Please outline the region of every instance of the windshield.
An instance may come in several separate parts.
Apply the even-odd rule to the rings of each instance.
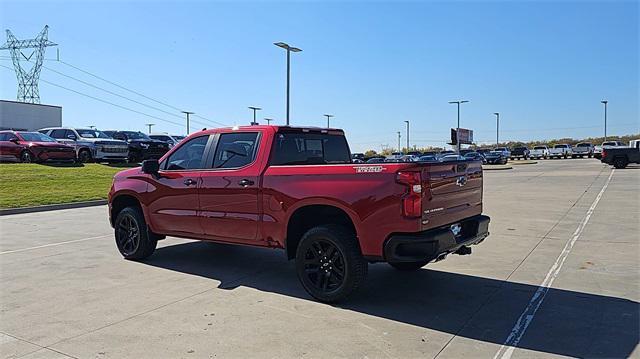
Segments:
[[[601,145],[604,146],[616,146],[619,144],[616,142],[605,142]]]
[[[577,144],[577,147],[589,147],[592,145],[589,143],[581,143]]]
[[[561,148],[565,148],[568,146],[566,145],[556,145],[553,147],[557,149]]]
[[[48,136],[38,132],[18,132],[18,134],[24,141],[35,142],[56,142],[56,140]]]
[[[87,129],[76,129],[77,132],[81,137],[86,138],[111,138],[101,131],[97,130]]]
[[[516,151],[523,151],[528,149],[525,147],[517,147],[513,149]]]
[[[496,147],[494,151],[506,151],[506,148],[502,147],[498,147],[497,149]]]
[[[129,139],[137,139],[150,140],[149,136],[141,132],[127,131],[123,131],[123,132],[127,137]]]
[[[537,146],[533,148],[535,149],[533,150],[544,150],[547,148],[542,146]]]

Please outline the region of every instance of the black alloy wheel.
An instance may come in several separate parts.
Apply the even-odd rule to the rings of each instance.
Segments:
[[[341,286],[345,278],[345,261],[344,256],[334,244],[324,239],[315,239],[304,253],[304,265],[305,273],[309,282],[313,285],[316,290],[327,294],[333,292]]]
[[[140,243],[140,228],[135,218],[131,214],[127,213],[118,221],[116,231],[116,239],[118,247],[122,255],[126,257],[133,255],[136,251]]]
[[[330,224],[312,228],[304,235],[299,244],[296,253],[296,270],[302,285],[309,294],[322,302],[333,303],[344,299],[357,290],[365,279],[368,269],[368,264],[361,254],[355,234],[351,231],[339,225]]]

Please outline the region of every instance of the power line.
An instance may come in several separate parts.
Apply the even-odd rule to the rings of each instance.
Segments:
[[[77,91],[54,83],[40,78],[40,81],[59,88],[81,95],[92,99],[101,102],[135,113],[151,118],[159,120],[164,122],[173,124],[182,128],[182,124],[168,120],[152,115],[133,109],[105,100]],[[0,66],[5,68],[11,70],[8,66],[1,65]]]
[[[157,103],[168,107],[177,111],[182,111],[184,110],[169,104],[165,102],[155,99],[116,83],[94,74],[64,61],[60,60],[59,62],[65,65],[75,69],[88,75],[110,84],[117,87]],[[211,120],[201,116],[197,115],[195,117],[203,119],[210,122],[225,126],[229,126],[217,121]],[[192,122],[198,122],[197,120]]]
[[[183,118],[180,115],[166,111],[157,107],[149,105],[144,103],[119,94],[101,87],[64,73],[43,65],[42,67],[48,70],[81,83],[85,85],[105,92],[124,99],[146,107],[178,118]],[[160,101],[156,100],[132,90],[130,90],[120,85],[88,72],[77,67],[62,61],[58,61],[64,64],[96,78],[140,96],[174,109],[182,111],[176,107],[166,104]],[[225,124],[217,121],[208,119],[202,116],[196,115],[196,116],[209,122],[224,126],[229,126]],[[210,124],[195,120],[191,121],[208,127]]]

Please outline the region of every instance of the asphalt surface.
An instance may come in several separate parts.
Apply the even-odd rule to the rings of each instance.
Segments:
[[[282,251],[213,244],[171,238],[160,242],[158,251],[144,263],[123,260],[116,250],[105,206],[0,217],[0,352],[2,357],[39,358],[77,358],[348,357],[449,358],[472,357],[502,358],[545,357],[638,357],[640,310],[639,238],[640,228],[640,166],[616,171],[591,159],[542,161],[534,165],[514,166],[514,170],[485,172],[485,213],[491,216],[491,235],[468,256],[453,256],[413,273],[398,272],[385,264],[371,265],[366,287],[348,302],[334,307],[313,301],[299,285],[292,263],[285,260]]]

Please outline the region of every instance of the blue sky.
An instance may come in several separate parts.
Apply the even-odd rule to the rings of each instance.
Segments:
[[[462,127],[474,129],[476,141],[495,141],[495,112],[501,112],[501,139],[521,140],[602,135],[603,127],[602,98],[609,101],[609,134],[640,133],[639,109],[638,2],[503,2],[206,2],[202,1],[162,2],[40,2],[4,0],[0,5],[0,24],[20,38],[32,38],[48,23],[50,40],[59,44],[61,60],[178,108],[194,111],[207,119],[230,125],[247,124],[252,118],[247,106],[263,107],[258,118],[269,117],[283,124],[285,109],[285,52],[272,44],[283,40],[304,50],[292,56],[292,125],[325,125],[324,113],[335,114],[332,125],[346,130],[353,150],[380,149],[381,145],[397,146],[397,131],[405,131],[404,119],[411,121],[411,145],[442,145],[456,121],[456,109],[446,101],[462,98],[471,101],[462,107]],[[183,127],[109,105],[45,83],[39,84],[42,103],[63,105],[63,121],[66,125],[145,130],[145,122],[157,123],[153,131],[183,133]],[[41,79],[172,122],[184,123],[179,112],[101,81],[64,64],[46,60]],[[16,82],[13,72],[0,66],[0,98],[15,100]],[[106,93],[58,74],[62,73],[168,112],[161,112]],[[12,67],[6,51],[1,54],[0,65]],[[47,58],[55,58],[55,48],[48,48]],[[195,117],[212,128],[216,124]],[[196,122],[191,128],[205,127]]]

